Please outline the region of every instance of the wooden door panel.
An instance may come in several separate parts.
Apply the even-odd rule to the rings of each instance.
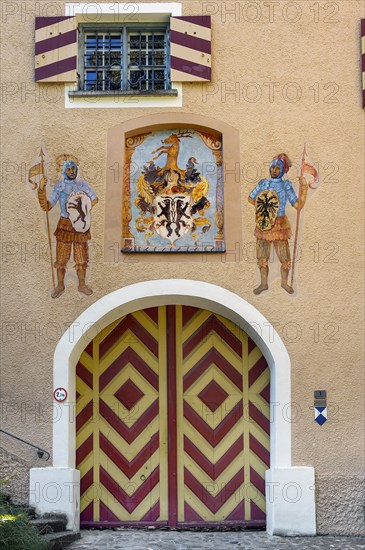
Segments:
[[[83,353],[77,366],[77,463],[81,476],[81,521],[83,525],[138,522],[142,523],[167,521],[167,508],[166,503],[167,481],[161,474],[161,467],[166,469],[167,460],[166,453],[166,414],[161,415],[166,409],[165,342],[166,336],[165,313],[163,309],[154,308],[128,315],[109,326],[98,335]]]
[[[178,396],[182,404],[178,420],[180,449],[179,478],[179,523],[184,524],[206,523],[217,524],[263,522],[265,518],[265,488],[264,477],[269,457],[269,410],[267,401],[269,378],[269,373],[266,362],[258,349],[242,330],[226,319],[207,311],[184,307],[177,313],[180,348],[178,352],[178,386],[180,381]]]

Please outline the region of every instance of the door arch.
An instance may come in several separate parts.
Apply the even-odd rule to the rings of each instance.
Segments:
[[[127,314],[141,309],[163,305],[186,305],[206,309],[228,319],[240,327],[258,345],[270,368],[270,468],[267,472],[266,480],[275,489],[285,487],[286,481],[299,483],[304,497],[289,507],[284,494],[276,495],[274,500],[266,495],[267,529],[270,534],[315,534],[314,468],[310,467],[291,467],[291,425],[287,417],[287,408],[291,401],[291,368],[289,355],[281,339],[269,321],[253,306],[236,294],[216,285],[196,280],[178,279],[164,279],[142,282],[121,288],[101,298],[82,313],[60,339],[54,354],[54,388],[63,387],[68,391],[68,400],[55,406],[53,429],[53,468],[31,469],[30,474],[31,487],[40,487],[52,480],[55,474],[65,487],[64,494],[57,507],[43,499],[36,501],[30,489],[30,499],[40,513],[62,511],[68,516],[68,528],[78,531],[79,527],[79,473],[75,468],[75,454],[76,446],[75,425],[76,366],[81,354],[90,341],[109,324]],[[75,495],[70,499],[70,486]]]
[[[269,321],[253,306],[236,294],[216,285],[200,281],[181,279],[165,279],[139,283],[121,288],[103,297],[82,313],[63,335],[56,348],[54,356],[54,387],[67,387],[71,403],[75,403],[75,375],[76,365],[82,352],[95,335],[115,320],[131,312],[150,307],[162,305],[189,305],[208,310],[223,316],[239,326],[259,347],[266,359],[270,369],[271,436],[270,441],[270,456],[271,468],[286,468],[291,466],[291,424],[287,420],[287,415],[281,413],[291,401],[291,367],[289,355],[279,335]],[[73,421],[75,410],[67,403],[60,403],[57,421],[53,425],[53,461],[55,467],[75,467],[75,437]]]
[[[169,305],[150,308],[128,314],[107,326],[88,344],[76,366],[76,465],[81,475],[81,526],[154,525],[184,526],[188,525],[265,526],[265,472],[270,466],[270,417],[269,396],[270,374],[266,360],[257,345],[239,327],[220,315],[190,306]]]

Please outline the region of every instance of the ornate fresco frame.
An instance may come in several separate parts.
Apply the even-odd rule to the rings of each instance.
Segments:
[[[224,204],[224,235],[226,252],[210,254],[203,252],[194,252],[193,257],[189,254],[169,252],[168,261],[177,261],[181,262],[190,261],[221,262],[224,255],[224,261],[236,261],[236,256],[233,252],[237,249],[237,244],[242,247],[241,194],[239,175],[240,158],[239,137],[238,130],[223,122],[204,116],[185,113],[167,113],[150,115],[133,119],[111,128],[108,133],[107,156],[107,169],[105,207],[104,260],[108,262],[131,262],[130,253],[121,253],[121,232],[126,239],[133,237],[129,229],[131,214],[126,208],[122,211],[122,203],[123,193],[129,194],[130,160],[137,142],[134,138],[157,130],[182,129],[191,128],[203,134],[210,134],[222,136],[223,154],[220,147],[214,152],[220,171],[220,176],[223,180]],[[138,252],[138,262],[151,262],[166,261],[166,254],[157,252],[152,254]],[[221,220],[217,217],[217,222],[222,228],[223,212]],[[221,238],[222,233],[218,232],[215,239]]]
[[[215,220],[217,227],[217,231],[214,240],[214,252],[222,252],[225,250],[224,233],[224,185],[223,162],[223,141],[221,132],[204,132],[201,130],[196,130],[196,132],[206,146],[212,153],[215,159],[217,170],[217,185],[215,201],[216,208],[215,213]],[[131,209],[131,166],[133,154],[140,145],[144,142],[145,138],[154,133],[152,131],[134,136],[126,136],[125,151],[125,160],[122,196],[122,228],[121,245],[123,252],[133,252],[134,248],[134,237],[131,231],[130,225],[133,220]],[[176,250],[176,252],[181,253],[187,251]]]

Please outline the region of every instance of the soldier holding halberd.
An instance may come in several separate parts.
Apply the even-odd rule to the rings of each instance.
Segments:
[[[47,212],[59,202],[60,208],[60,218],[55,232],[56,240],[56,259],[54,266],[57,270],[57,285],[51,294],[54,299],[62,295],[65,289],[64,280],[66,267],[71,255],[71,251],[73,246],[73,255],[79,284],[78,291],[86,295],[91,295],[93,290],[85,284],[86,271],[88,264],[88,242],[91,238],[90,231],[90,225],[91,221],[90,214],[91,209],[98,201],[96,194],[86,181],[78,177],[78,165],[72,160],[67,160],[62,167],[62,176],[56,183],[48,200],[46,194],[47,179],[43,175],[38,188],[38,200],[43,210]]]
[[[289,240],[292,234],[290,224],[285,213],[286,203],[288,202],[299,211],[305,206],[308,188],[307,182],[303,174],[299,178],[300,187],[299,200],[290,181],[283,178],[293,164],[286,154],[282,153],[274,158],[269,168],[271,177],[260,181],[250,194],[248,198],[249,202],[256,206],[256,225],[254,234],[257,239],[256,247],[257,261],[260,272],[260,285],[253,291],[257,295],[268,289],[268,277],[269,269],[268,264],[272,242],[281,265],[281,285],[290,295],[295,291],[288,281],[289,271],[291,267],[291,261],[289,245]]]

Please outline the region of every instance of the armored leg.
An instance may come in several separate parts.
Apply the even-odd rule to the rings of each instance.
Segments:
[[[258,266],[260,270],[260,274],[261,280],[260,285],[253,291],[255,295],[259,295],[262,292],[268,289],[268,275],[269,271],[268,262],[270,254],[271,243],[268,241],[258,239],[256,244],[257,260]]]
[[[290,253],[289,244],[287,240],[283,241],[278,241],[274,243],[275,250],[278,257],[281,263],[281,287],[285,290],[290,294],[294,294],[294,290],[288,283],[288,278],[291,265]]]
[[[65,290],[64,279],[67,264],[71,255],[71,249],[72,245],[71,243],[67,243],[57,240],[56,249],[56,261],[54,265],[57,270],[57,285],[51,294],[52,298],[57,298],[61,296]]]
[[[86,270],[88,263],[88,245],[86,241],[81,243],[74,243],[74,254],[75,266],[79,282],[78,291],[86,295],[91,295],[93,292],[91,288],[86,285],[85,280],[86,274]]]
[[[52,299],[53,298],[57,298],[61,296],[64,293],[65,289],[64,281],[65,271],[64,269],[57,269],[57,285],[56,287],[51,294]]]

